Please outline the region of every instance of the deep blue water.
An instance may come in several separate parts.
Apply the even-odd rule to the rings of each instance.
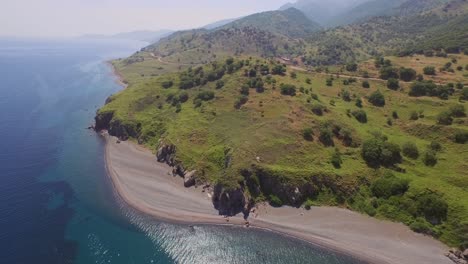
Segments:
[[[266,232],[230,227],[197,226],[194,230],[188,227],[159,222],[136,212],[122,203],[112,190],[105,171],[103,156],[103,143],[100,138],[86,128],[91,124],[96,110],[109,95],[121,89],[116,83],[111,71],[104,61],[111,58],[123,57],[142,47],[144,43],[120,41],[64,41],[0,40],[0,263],[126,263],[351,263],[359,263],[349,258],[314,247],[307,243]]]

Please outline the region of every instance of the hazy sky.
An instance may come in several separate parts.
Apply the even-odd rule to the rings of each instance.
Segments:
[[[73,36],[91,33],[102,33],[109,34],[137,30],[182,29],[198,27],[219,20],[237,17],[260,11],[277,9],[289,0],[168,0],[26,0],[2,0],[0,10],[0,35],[31,36]]]

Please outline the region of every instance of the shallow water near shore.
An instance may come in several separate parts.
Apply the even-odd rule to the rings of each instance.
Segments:
[[[361,263],[352,258],[331,252],[302,241],[265,231],[223,226],[197,226],[193,227],[163,223],[141,214],[125,205],[115,194],[106,174],[104,160],[104,143],[100,137],[86,128],[91,125],[95,112],[108,96],[122,89],[116,82],[111,70],[104,62],[108,59],[127,56],[142,47],[144,43],[121,41],[98,41],[84,40],[64,41],[0,40],[0,169],[0,258],[2,263],[195,263]]]

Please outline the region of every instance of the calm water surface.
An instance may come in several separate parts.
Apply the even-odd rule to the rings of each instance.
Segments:
[[[158,222],[127,207],[114,194],[105,172],[103,153],[103,142],[92,132],[86,129],[92,122],[95,112],[107,97],[120,89],[104,61],[108,59],[127,56],[142,47],[144,43],[121,41],[94,41],[86,40],[64,41],[0,40],[0,263],[37,263],[41,264],[66,263],[113,263],[117,264],[146,263],[289,263],[360,263],[355,260],[323,250],[300,241],[267,232],[247,230],[241,228],[200,226],[194,228]]]

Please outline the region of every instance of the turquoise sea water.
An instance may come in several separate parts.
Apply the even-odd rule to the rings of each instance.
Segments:
[[[105,171],[102,140],[94,133],[86,129],[92,122],[95,112],[109,95],[121,89],[116,83],[111,71],[104,61],[111,58],[123,57],[142,47],[144,43],[121,41],[95,41],[5,40],[0,41],[0,263],[114,263],[118,264],[147,263],[361,263],[348,257],[333,253],[298,240],[263,231],[231,227],[211,226],[198,226],[194,228],[160,222],[137,212],[125,205],[114,193]]]

